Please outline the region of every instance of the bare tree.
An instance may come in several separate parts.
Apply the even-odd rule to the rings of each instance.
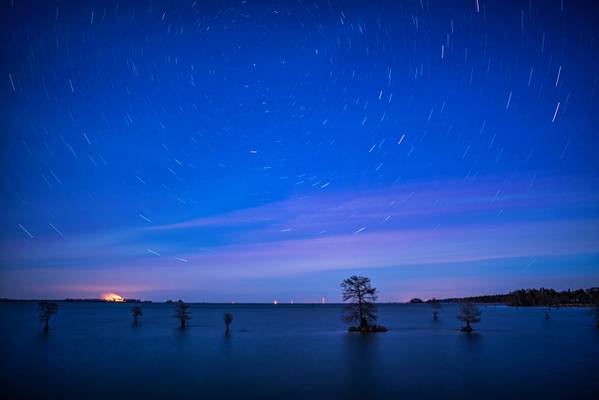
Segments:
[[[383,327],[376,326],[377,315],[376,302],[378,297],[376,288],[372,287],[369,278],[355,275],[345,280],[341,283],[343,300],[346,304],[345,312],[343,319],[346,323],[351,324],[349,330],[365,332],[370,331],[380,331],[387,330]],[[357,327],[352,325],[358,323]]]
[[[49,320],[52,315],[57,313],[58,305],[54,303],[47,301],[42,301],[38,303],[39,320],[45,324],[43,329],[44,333],[49,332]]]
[[[138,318],[143,315],[142,308],[139,306],[135,306],[131,308],[131,312],[133,317],[133,325],[137,326],[138,324]]]
[[[189,304],[184,303],[181,299],[176,304],[175,314],[174,317],[178,319],[180,323],[180,328],[183,329],[186,327],[186,322],[192,318],[189,315]]]
[[[230,326],[233,320],[233,316],[231,313],[227,312],[225,312],[223,316],[223,318],[225,325],[226,331],[225,329],[225,334],[228,336],[230,333]]]
[[[544,319],[546,320],[550,320],[551,316],[550,318],[550,307],[544,307],[543,309],[544,315]]]
[[[559,300],[554,298],[550,296],[544,291],[539,295],[539,302],[544,305],[543,309],[544,315],[544,320],[551,320],[551,311],[555,309],[555,310],[559,309]]]
[[[460,312],[458,314],[457,319],[461,321],[466,323],[466,326],[462,327],[461,331],[468,333],[470,333],[474,330],[472,329],[471,324],[480,322],[480,316],[481,312],[475,304],[471,303],[464,303],[461,308]]]
[[[438,320],[439,316],[439,311],[441,308],[441,303],[435,298],[434,297],[431,301],[431,306],[433,309],[433,318],[436,322]]]

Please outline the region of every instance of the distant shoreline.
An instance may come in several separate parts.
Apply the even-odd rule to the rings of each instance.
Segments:
[[[596,306],[599,302],[599,287],[592,287],[587,289],[568,290],[559,292],[553,289],[542,288],[538,289],[521,289],[505,294],[501,294],[465,297],[423,300],[415,298],[405,302],[381,302],[380,305],[389,304],[424,304],[429,305],[434,302],[459,304],[469,302],[490,305],[505,305],[515,307],[548,307],[555,308],[559,307],[582,308]],[[86,299],[72,298],[50,300],[46,299],[20,299],[0,298],[0,302],[4,303],[9,302],[22,303],[31,302],[48,301],[72,303],[97,303],[174,304],[173,300],[155,301],[135,299],[125,299],[119,302],[95,298]],[[239,305],[276,306],[311,305],[315,306],[330,305],[343,305],[343,303],[322,303],[318,302],[310,303],[294,302],[286,303],[254,302],[243,303],[201,302],[190,302],[190,304],[231,306]]]
[[[176,304],[162,301],[118,302],[101,300],[79,300],[75,301],[62,299],[58,300],[48,299],[50,300],[22,299],[0,299],[0,303],[37,303],[41,301],[49,301],[59,303],[85,303],[124,304],[141,304],[165,305]],[[319,307],[326,306],[344,306],[346,303],[303,303],[299,302],[291,303],[281,303],[277,304],[269,303],[222,303],[200,302],[190,302],[187,304],[194,305],[217,306],[258,306],[287,307],[312,306]],[[406,306],[421,305],[430,305],[430,301],[416,304],[408,302],[380,302],[376,304],[380,306],[391,305],[402,305]],[[506,303],[478,303],[474,303],[489,306],[504,306],[517,308],[520,307],[526,308],[541,307],[547,307],[543,305],[512,306]],[[560,308],[587,308],[594,307],[597,305],[589,303],[590,304],[561,304],[553,307]],[[470,302],[465,300],[463,301],[439,301],[445,304],[462,304]]]
[[[599,304],[599,287],[593,287],[586,289],[557,291],[553,289],[542,288],[536,289],[519,289],[506,294],[502,294],[442,299],[436,301],[446,303],[459,303],[470,302],[482,304],[505,304],[509,306],[522,307],[534,306],[547,307],[587,307],[594,306]],[[412,303],[420,299],[411,299]]]

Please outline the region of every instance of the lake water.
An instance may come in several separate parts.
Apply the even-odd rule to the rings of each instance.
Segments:
[[[434,322],[428,305],[379,305],[379,320],[390,332],[365,335],[347,332],[340,319],[341,305],[192,305],[190,327],[181,332],[174,317],[174,304],[145,304],[140,326],[131,326],[130,304],[89,303],[59,303],[59,311],[51,321],[49,335],[42,335],[35,303],[0,303],[1,385],[4,398],[92,398],[96,399],[135,398],[211,399],[216,398],[443,398],[596,398],[599,393],[599,332],[588,309],[564,308],[552,312],[552,320],[545,321],[540,308],[513,308],[502,306],[481,306],[482,319],[471,336],[459,332],[460,322],[455,319],[458,305],[443,305],[439,321]],[[226,311],[233,313],[232,335],[225,338],[222,314]]]

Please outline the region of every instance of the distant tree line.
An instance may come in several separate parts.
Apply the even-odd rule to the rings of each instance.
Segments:
[[[512,306],[541,306],[550,307],[580,305],[581,306],[587,306],[599,303],[599,287],[592,287],[594,288],[585,289],[558,291],[551,289],[542,288],[538,289],[520,289],[506,294],[502,294],[456,298],[443,299],[438,301],[449,303],[461,303],[465,302],[482,303],[500,303]]]
[[[104,303],[108,301],[100,298],[66,298],[62,300],[55,300],[53,301],[70,302],[88,302],[86,303],[95,302],[99,302]],[[4,298],[0,298],[0,302],[16,302],[29,303],[34,302],[38,303],[41,301],[47,301],[49,300],[35,299],[20,299]],[[124,299],[123,302],[128,303],[151,303],[153,302],[148,300],[132,299]]]
[[[105,302],[108,300],[102,299],[96,299],[76,298],[67,298],[63,300],[66,302]],[[137,299],[123,299],[122,303],[123,302],[128,303],[141,303],[142,301],[143,300]],[[143,301],[144,303],[148,303],[151,301]]]

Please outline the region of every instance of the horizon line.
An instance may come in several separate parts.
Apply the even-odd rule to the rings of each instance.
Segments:
[[[165,304],[176,303],[184,300],[180,299],[174,300],[170,299],[164,300],[156,300],[129,298],[125,298],[121,301],[107,300],[100,298],[65,298],[61,299],[39,298],[12,298],[0,297],[0,302],[28,302],[45,301],[68,302],[92,302],[115,303],[163,303]],[[552,290],[559,293],[563,292],[580,290],[587,291],[595,289],[599,290],[599,286],[591,286],[584,288],[582,287],[574,289],[570,288],[561,290],[543,287],[534,288],[534,287],[514,289],[508,292],[500,293],[472,295],[472,296],[437,298],[428,298],[414,297],[405,301],[385,301],[377,302],[377,304],[414,304],[411,300],[419,300],[423,302],[429,302],[433,300],[443,301],[460,300],[484,297],[503,296],[510,294],[518,290]],[[317,302],[294,301],[281,301],[275,300],[268,302],[238,302],[234,301],[228,302],[194,301],[185,302],[189,304],[228,305],[343,305],[348,303],[340,302],[316,301]]]

